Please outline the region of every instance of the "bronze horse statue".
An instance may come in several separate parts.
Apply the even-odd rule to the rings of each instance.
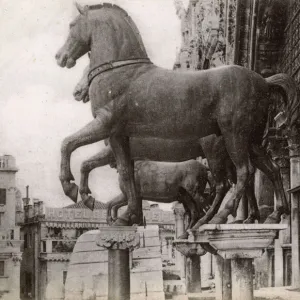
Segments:
[[[62,67],[72,68],[78,59],[90,50],[89,97],[91,102],[94,119],[82,129],[64,140],[61,149],[61,168],[60,179],[65,193],[75,199],[78,191],[70,167],[71,153],[79,147],[109,138],[117,163],[119,173],[124,183],[128,204],[127,210],[116,220],[115,225],[142,224],[142,202],[136,191],[133,160],[183,161],[200,156],[199,139],[212,134],[222,135],[228,153],[236,169],[237,183],[233,192],[224,209],[214,216],[211,211],[206,214],[212,223],[224,223],[230,214],[235,215],[240,200],[257,167],[268,174],[272,166],[271,159],[261,147],[262,140],[270,103],[270,95],[274,87],[284,90],[286,122],[291,127],[295,124],[298,116],[298,107],[296,85],[289,76],[282,74],[275,75],[266,79],[254,72],[239,66],[228,66],[216,69],[182,73],[168,70],[155,66],[149,59],[137,28],[126,12],[118,6],[104,3],[100,5],[77,7],[80,13],[70,25],[70,33],[65,43],[56,55],[57,63]],[[283,213],[289,214],[289,208],[280,179],[275,177],[277,202],[273,213],[267,218],[271,222],[279,222]],[[130,145],[137,140],[139,144],[138,151]]]
[[[189,217],[189,223],[186,230],[190,229],[205,213],[209,209],[211,196],[207,201],[204,197],[204,191],[208,182],[212,190],[213,186],[210,178],[208,168],[196,160],[190,160],[184,162],[174,163],[150,161],[135,161],[135,179],[137,191],[141,198],[161,203],[170,203],[176,200],[184,205],[185,210]],[[85,205],[93,211],[95,199],[89,195],[91,192],[88,185],[89,174],[93,169],[110,164],[113,167],[115,167],[115,158],[111,148],[109,142],[105,141],[106,147],[98,153],[82,163],[81,168],[81,178],[79,191]],[[116,217],[119,208],[123,206],[127,205],[128,201],[124,192],[124,184],[119,176],[119,185],[122,193],[107,203],[107,223],[111,224]],[[87,68],[84,73],[84,75],[80,81],[76,86],[73,94],[75,99],[85,103],[89,101],[88,90],[88,85]]]
[[[143,161],[135,161],[135,168],[134,172],[138,195],[141,199],[145,199],[161,203],[171,203],[175,201],[182,203],[189,218],[189,223],[186,230],[190,229],[205,213],[210,207],[209,199],[205,199],[204,193],[207,183],[210,183],[208,172],[208,168],[196,160],[191,160],[177,163],[167,162]],[[96,156],[82,164],[82,178],[80,190],[81,193],[86,193],[89,170],[95,166],[96,161],[98,166],[103,166],[109,163],[113,165],[115,161],[112,151],[109,145],[104,150],[99,152]],[[107,203],[107,221],[109,225],[117,215],[117,210],[122,206],[127,205],[128,200],[124,191],[126,186],[119,175],[119,185],[122,193]],[[92,209],[94,200],[91,196],[85,197],[83,196],[84,202],[88,207]]]
[[[218,210],[226,193],[231,188],[232,183],[236,183],[236,175],[235,168],[226,150],[222,136],[211,135],[204,138],[200,139],[200,145],[202,146],[203,154],[207,159],[213,173],[214,180],[209,180],[210,190],[211,188],[210,197],[215,194],[215,185],[217,186],[218,190],[216,197],[215,205],[212,209],[216,211]],[[79,192],[84,202],[89,208],[93,208],[94,204],[94,198],[89,195],[91,192],[88,186],[89,173],[94,169],[109,164],[115,164],[115,159],[110,148],[106,148],[81,164],[81,176]],[[234,222],[253,223],[260,220],[260,216],[254,192],[254,181],[252,180],[248,185],[244,196],[248,199],[250,209],[248,217],[246,220],[238,220]],[[89,67],[87,65],[80,80],[76,85],[73,94],[76,101],[81,101],[86,104],[89,100],[89,90],[88,79]],[[119,208],[127,203],[125,194],[121,194],[108,203],[107,214],[109,224],[114,219]],[[280,170],[274,166],[274,170],[273,173],[280,176]],[[205,216],[200,222],[206,222]],[[211,206],[210,198],[207,203]],[[195,174],[191,174],[192,179]],[[198,212],[202,211],[201,207]],[[146,174],[145,176],[150,179]]]

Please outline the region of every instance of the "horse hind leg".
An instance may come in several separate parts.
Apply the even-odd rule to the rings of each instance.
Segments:
[[[254,176],[252,176],[247,186],[245,191],[245,195],[248,201],[249,207],[249,213],[247,219],[242,223],[247,224],[252,224],[256,222],[256,219],[259,223],[260,219],[260,214],[257,203],[257,200],[255,196],[254,189]]]
[[[226,223],[229,215],[236,217],[237,210],[242,196],[244,195],[246,187],[251,179],[254,175],[254,168],[249,158],[247,135],[248,134],[244,133],[244,138],[239,138],[239,134],[234,135],[229,131],[225,134],[223,134],[227,150],[230,157],[236,168],[237,179],[237,183],[231,196],[227,202],[224,208],[216,215],[213,218],[209,223],[214,224],[222,224]]]
[[[199,220],[197,222],[194,226],[193,229],[197,229],[201,226],[208,223],[214,216],[218,211],[226,194],[230,188],[228,183],[226,179],[224,178],[220,179],[220,178],[216,180],[216,195],[211,206],[203,217]]]
[[[122,193],[114,198],[106,204],[107,216],[107,224],[112,225],[112,221],[113,222],[117,212],[116,208],[120,205],[121,205],[120,207],[127,204],[127,200],[124,194]]]
[[[179,194],[180,192],[179,198],[178,196],[178,201],[183,204],[184,207],[189,216],[189,222],[187,227],[182,235],[177,238],[179,239],[187,239],[188,237],[188,235],[187,230],[191,229],[196,222],[198,221],[199,217],[199,213],[196,205],[193,198],[185,189],[181,188]]]
[[[128,204],[127,209],[114,223],[115,226],[128,226],[135,224],[142,225],[143,221],[142,198],[137,192],[134,176],[134,162],[131,158],[130,155],[129,138],[115,133],[110,136],[110,144],[114,153],[116,159],[119,175],[121,180],[123,184],[123,188],[125,195],[128,200]]]
[[[274,188],[276,199],[276,206],[272,214],[270,214],[264,223],[280,223],[282,214],[289,214],[290,212],[289,206],[286,197],[283,186],[279,167],[269,156],[264,149],[254,144],[251,149],[251,155],[253,162],[257,168],[267,175],[268,178],[272,181]]]

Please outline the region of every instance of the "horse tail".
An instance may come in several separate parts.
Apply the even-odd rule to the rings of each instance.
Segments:
[[[280,93],[283,97],[284,102],[285,106],[284,110],[282,113],[285,119],[285,123],[291,128],[296,123],[299,113],[299,107],[300,103],[298,100],[298,95],[297,86],[295,82],[292,77],[286,74],[281,73],[272,76],[265,79],[270,89],[271,93]]]

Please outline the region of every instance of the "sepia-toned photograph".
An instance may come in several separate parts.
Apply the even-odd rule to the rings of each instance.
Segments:
[[[106,0],[0,0],[0,220],[0,300],[300,300],[300,4],[300,0]]]

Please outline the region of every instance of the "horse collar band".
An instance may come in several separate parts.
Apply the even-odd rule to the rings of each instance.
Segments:
[[[147,64],[152,64],[152,63],[149,58],[139,58],[141,59],[136,59],[124,60],[108,62],[100,65],[90,71],[88,75],[88,84],[90,85],[93,79],[98,75],[104,72],[117,68],[130,65],[146,63]]]

